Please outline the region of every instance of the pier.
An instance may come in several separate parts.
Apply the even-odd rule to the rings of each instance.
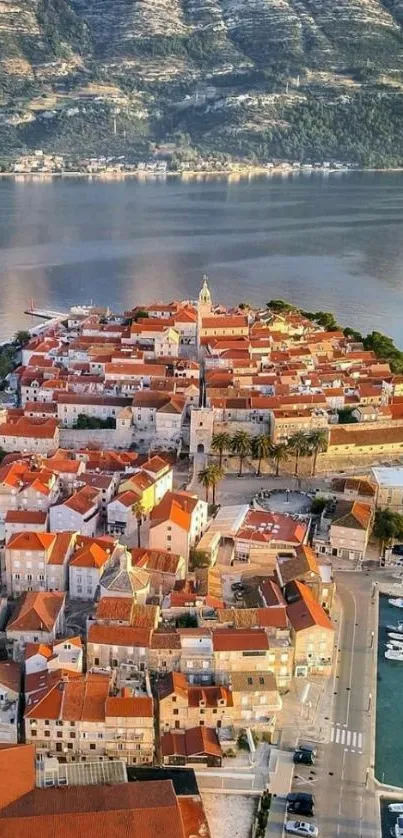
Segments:
[[[32,305],[29,309],[24,310],[24,314],[47,320],[60,320],[58,321],[66,320],[70,317],[70,312],[63,312],[45,309],[37,308]]]

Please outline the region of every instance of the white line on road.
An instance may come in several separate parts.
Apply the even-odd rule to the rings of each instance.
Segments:
[[[352,747],[355,748],[357,739],[357,733],[355,732],[353,732],[352,737]]]
[[[363,738],[362,733],[359,733],[358,736],[358,748],[361,749],[363,744]]]
[[[351,731],[347,731],[347,739],[346,743],[349,748],[351,741]]]
[[[331,735],[330,740],[331,742],[335,742],[334,741],[335,730],[333,726],[331,730]]]
[[[341,744],[344,745],[345,741],[346,733],[345,729],[342,730],[341,740]]]
[[[337,729],[336,734],[336,743],[339,743],[340,737],[340,729]]]

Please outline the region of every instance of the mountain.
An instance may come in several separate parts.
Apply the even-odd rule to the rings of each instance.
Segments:
[[[403,166],[403,0],[0,0],[0,152],[3,162],[28,149],[41,148],[74,157],[86,155],[121,154],[132,160],[144,158],[158,145],[176,160],[191,160],[198,154],[266,161],[273,158],[300,160],[342,159],[368,166]]]

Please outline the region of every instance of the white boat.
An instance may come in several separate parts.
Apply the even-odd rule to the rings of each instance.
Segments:
[[[388,805],[388,809],[389,811],[397,814],[402,813],[403,813],[403,803],[392,803]]]
[[[395,825],[395,838],[403,838],[403,815],[399,815],[397,819],[397,821]]]
[[[385,652],[385,658],[392,660],[401,661],[403,662],[403,649],[399,650],[389,649]]]
[[[388,599],[388,603],[393,606],[400,608],[403,608],[403,598],[399,597],[400,598],[392,598]]]
[[[403,642],[403,634],[399,634],[394,632],[388,632],[388,638],[391,640],[395,640],[399,642]]]
[[[392,625],[390,624],[386,626],[387,630],[389,630],[395,632],[400,632],[403,636],[403,621],[398,621],[397,625]]]
[[[391,641],[386,644],[386,645],[388,649],[402,650],[403,652],[403,643],[400,643],[395,641]]]

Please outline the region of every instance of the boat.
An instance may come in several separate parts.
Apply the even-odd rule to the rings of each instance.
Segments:
[[[392,803],[388,805],[388,809],[389,811],[397,814],[402,813],[403,813],[403,803]]]
[[[401,650],[403,651],[403,643],[399,643],[395,641],[391,641],[386,644],[386,645],[388,649]]]
[[[403,642],[403,634],[399,634],[394,632],[388,632],[388,638],[391,640],[395,640],[399,642]]]
[[[402,634],[403,636],[403,621],[398,621],[397,625],[388,624],[386,627],[388,631],[398,632]]]
[[[394,649],[388,649],[385,653],[385,658],[389,659],[390,660],[402,661],[403,663],[403,649],[398,650]]]
[[[399,815],[396,822],[395,827],[395,838],[403,838],[403,815]]]
[[[400,608],[403,608],[403,598],[399,597],[400,598],[392,598],[388,599],[388,603],[393,606]]]

